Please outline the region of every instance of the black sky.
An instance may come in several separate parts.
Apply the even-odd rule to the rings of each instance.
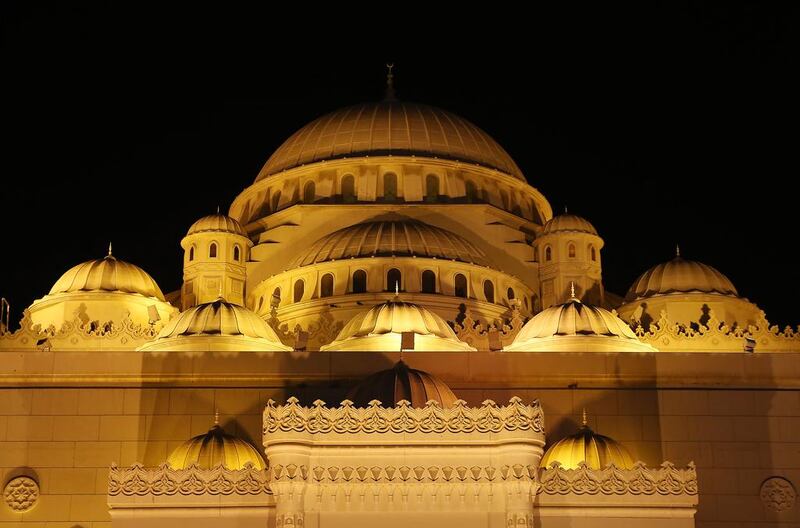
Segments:
[[[0,295],[10,298],[15,317],[72,265],[102,255],[111,239],[117,256],[145,268],[167,292],[180,286],[181,269],[180,239],[194,219],[228,205],[253,179],[272,151],[295,130],[328,110],[381,97],[385,61],[394,61],[399,98],[437,105],[468,118],[497,139],[559,212],[565,206],[592,221],[606,241],[603,272],[607,288],[622,294],[641,271],[672,256],[678,242],[684,256],[709,263],[728,275],[742,294],[762,306],[772,322],[799,324],[797,250],[798,29],[796,11],[763,3],[622,8],[583,8],[571,3],[527,13],[472,11],[457,4],[447,13],[434,13],[429,6],[398,4],[389,14],[366,11],[341,16],[304,4],[293,14],[266,4],[263,11],[250,12],[222,6],[169,8],[117,3],[48,7],[4,2],[1,13],[2,121],[4,131],[0,161],[0,206],[3,255],[0,264]]]

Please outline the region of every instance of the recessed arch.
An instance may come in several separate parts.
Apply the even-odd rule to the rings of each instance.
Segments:
[[[302,301],[305,287],[305,283],[303,279],[299,279],[295,281],[293,291],[293,302],[297,303],[298,302]]]
[[[241,252],[239,244],[235,244],[233,250],[233,257],[234,261],[239,262],[241,261]]]
[[[327,273],[322,276],[320,284],[320,297],[328,297],[333,296],[334,292],[334,277],[332,273]]]
[[[468,284],[467,279],[465,275],[461,273],[457,273],[454,277],[454,292],[455,296],[463,298],[468,298]]]
[[[428,174],[425,181],[426,187],[425,202],[437,202],[439,198],[440,192],[440,186],[439,177],[434,174]]]
[[[347,174],[342,178],[341,185],[341,191],[342,201],[345,203],[353,203],[356,201],[355,184],[355,180],[353,175]]]
[[[431,270],[425,270],[422,274],[421,280],[422,284],[422,293],[436,293],[437,290],[436,285],[436,273]]]
[[[367,293],[367,274],[365,270],[358,269],[354,272],[352,278],[352,293]]]
[[[552,249],[550,246],[546,246],[544,252],[545,262],[549,262],[552,261]]]
[[[398,291],[403,289],[402,278],[402,274],[400,270],[396,268],[390,268],[387,273],[387,280],[386,291]]]
[[[308,203],[306,204],[314,203],[316,198],[315,181],[309,181],[304,185],[303,194],[303,203]]]
[[[397,175],[391,172],[389,172],[384,174],[383,179],[383,195],[384,201],[389,202],[393,202],[397,201],[398,197],[398,182]]]
[[[209,258],[217,258],[218,251],[218,247],[216,242],[212,242],[209,246]]]
[[[494,285],[492,281],[488,279],[484,281],[483,286],[484,292],[484,296],[487,302],[494,303],[495,301],[495,296]]]
[[[570,242],[568,245],[568,257],[571,258],[576,258],[576,247],[574,243]]]

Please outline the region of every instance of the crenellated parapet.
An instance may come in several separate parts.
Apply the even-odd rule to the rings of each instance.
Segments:
[[[690,463],[686,468],[677,468],[670,462],[663,462],[659,468],[649,468],[641,461],[636,463],[632,469],[622,469],[613,465],[597,470],[589,468],[586,463],[581,463],[577,469],[565,469],[555,462],[550,467],[542,469],[539,478],[540,484],[539,493],[545,495],[626,495],[697,496],[698,492],[697,475],[694,463]]]
[[[696,352],[800,352],[800,325],[795,328],[787,326],[782,330],[776,325],[771,325],[762,310],[755,325],[742,326],[728,325],[718,319],[714,311],[710,310],[705,324],[687,325],[671,321],[666,311],[662,311],[658,321],[650,323],[646,330],[641,324],[634,327],[637,337],[661,351]]]

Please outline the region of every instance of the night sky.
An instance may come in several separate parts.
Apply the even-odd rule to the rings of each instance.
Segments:
[[[590,219],[605,240],[603,275],[607,289],[622,294],[642,271],[673,256],[677,242],[684,256],[711,264],[731,278],[741,294],[765,309],[772,323],[800,324],[797,225],[798,48],[797,12],[726,2],[724,8],[697,1],[693,6],[586,11],[572,3],[528,13],[470,11],[432,12],[429,5],[394,4],[394,12],[335,14],[303,4],[296,14],[275,9],[258,12],[236,11],[219,2],[209,11],[192,4],[170,11],[137,3],[84,4],[80,7],[33,7],[8,1],[0,7],[3,135],[0,163],[1,233],[0,294],[10,300],[15,320],[72,265],[104,255],[110,239],[116,256],[146,269],[166,292],[178,289],[182,277],[180,240],[194,219],[230,205],[282,141],[313,118],[337,108],[382,97],[386,61],[394,62],[399,98],[443,107],[476,123],[503,145],[556,211],[569,210]]]

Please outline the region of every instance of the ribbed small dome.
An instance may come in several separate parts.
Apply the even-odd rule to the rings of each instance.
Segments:
[[[586,304],[575,298],[571,298],[566,303],[550,307],[535,316],[523,326],[511,345],[505,348],[510,351],[546,351],[550,350],[565,351],[630,351],[653,352],[654,348],[639,340],[628,324],[619,317],[606,309]]]
[[[247,237],[246,232],[238,221],[226,215],[218,213],[203,217],[196,221],[188,230],[187,235],[203,232],[218,232],[235,234]]]
[[[415,350],[475,350],[466,343],[458,339],[453,330],[442,317],[417,304],[401,301],[396,298],[377,305],[356,315],[347,323],[333,342],[322,347],[321,350],[342,350],[387,351],[399,350],[402,333],[415,333]]]
[[[50,290],[49,295],[61,293],[92,291],[119,292],[138,294],[147,297],[152,297],[161,301],[165,300],[163,294],[154,279],[147,273],[137,266],[117,259],[110,254],[104,258],[88,261],[75,266],[63,274]]]
[[[279,339],[272,328],[255,313],[244,307],[227,302],[221,298],[215,301],[202,304],[190,308],[168,322],[157,336],[157,340],[180,337],[203,336],[240,336],[264,339],[279,343]]]
[[[723,274],[709,265],[677,256],[670,261],[656,265],[645,272],[636,280],[628,291],[625,298],[627,302],[662,294],[699,292],[704,293],[713,293],[738,297],[738,293],[731,281]]]
[[[261,470],[265,468],[264,460],[255,448],[247,442],[234,436],[225,433],[219,425],[214,425],[208,432],[194,437],[175,448],[169,456],[166,462],[174,469],[185,469],[194,464],[203,469],[210,469],[221,465],[232,470],[244,469],[246,464],[250,464],[256,469]]]
[[[627,449],[621,444],[612,438],[595,433],[585,423],[577,433],[563,438],[550,447],[543,456],[540,463],[540,467],[548,467],[554,462],[559,462],[564,469],[578,469],[580,462],[585,462],[590,469],[603,469],[612,464],[621,469],[633,469],[634,461]]]
[[[392,368],[375,373],[366,378],[350,391],[347,398],[359,407],[365,407],[373,400],[378,400],[386,407],[395,405],[401,400],[409,401],[413,407],[419,408],[424,407],[428,401],[434,400],[440,403],[442,407],[451,407],[458,398],[446,384],[436,377],[426,372],[410,368],[401,360],[396,363]]]
[[[598,234],[593,225],[587,220],[577,215],[565,213],[552,218],[544,224],[541,234],[544,235],[559,232],[580,232],[589,233],[594,235]]]
[[[387,100],[361,104],[338,110],[314,120],[287,139],[271,156],[258,175],[257,181],[279,172],[303,165],[322,161],[365,156],[402,155],[448,159],[472,163],[501,171],[524,181],[522,172],[507,152],[485,132],[465,119],[441,109],[421,104]]]
[[[288,269],[334,260],[384,256],[412,256],[455,260],[484,266],[488,265],[484,252],[464,238],[449,231],[414,220],[406,218],[367,222],[353,225],[327,235],[316,242],[289,265]]]

